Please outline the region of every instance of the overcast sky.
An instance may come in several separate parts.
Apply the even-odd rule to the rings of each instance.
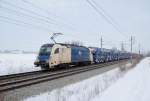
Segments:
[[[0,50],[9,49],[16,49],[34,51],[40,50],[39,49],[42,44],[51,42],[50,37],[53,32],[60,32],[65,34],[56,38],[57,42],[79,41],[83,42],[84,45],[89,46],[96,46],[100,47],[100,36],[103,35],[103,47],[108,48],[116,47],[119,48],[121,47],[122,40],[125,44],[125,47],[128,51],[129,49],[130,38],[132,34],[135,38],[134,51],[138,50],[138,44],[141,44],[142,49],[146,50],[150,50],[149,44],[150,42],[150,27],[149,29],[150,23],[150,0],[93,0],[97,5],[98,10],[102,13],[110,20],[112,24],[109,23],[103,16],[98,13],[92,8],[86,0],[0,0]],[[116,26],[118,30],[115,29]],[[104,11],[103,13],[102,8]]]

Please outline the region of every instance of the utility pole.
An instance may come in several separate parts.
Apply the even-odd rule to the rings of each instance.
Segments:
[[[101,35],[101,38],[100,43],[102,49],[103,47],[103,40]]]
[[[132,35],[130,40],[131,42],[131,63],[132,61],[132,53],[133,41],[133,37]]]
[[[140,50],[141,46],[139,42],[139,56],[141,53],[141,48]]]
[[[121,46],[121,50],[124,51],[125,51],[124,46],[124,44],[122,40]]]

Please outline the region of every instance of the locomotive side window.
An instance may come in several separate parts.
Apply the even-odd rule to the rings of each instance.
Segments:
[[[59,53],[59,48],[57,48],[54,53],[55,54]]]

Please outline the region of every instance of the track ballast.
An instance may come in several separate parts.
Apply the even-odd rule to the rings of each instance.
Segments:
[[[3,92],[16,89],[23,87],[29,86],[35,84],[48,81],[60,78],[71,75],[77,74],[79,73],[88,71],[96,69],[107,66],[119,63],[120,62],[122,62],[126,60],[121,60],[119,61],[112,62],[97,64],[91,65],[78,67],[65,69],[58,71],[38,71],[23,73],[8,75],[4,76],[0,76],[0,92]]]

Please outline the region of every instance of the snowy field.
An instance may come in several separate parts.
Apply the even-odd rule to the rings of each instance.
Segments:
[[[100,95],[96,97],[91,101],[150,101],[150,57],[148,58],[147,58],[140,62],[136,67],[137,68],[135,68],[129,72],[121,79],[115,84],[109,88],[106,92],[104,92],[102,96]]]
[[[109,71],[101,75],[93,77],[89,79],[82,81],[78,83],[67,86],[63,88],[53,90],[52,92],[48,92],[40,95],[34,96],[24,100],[25,101],[150,101],[150,95],[149,97],[150,91],[150,58],[146,58],[140,62],[135,68],[126,73],[124,72],[122,72],[118,69],[114,69],[116,70]]]
[[[62,88],[56,89],[50,92],[47,92],[43,94],[35,96],[32,97],[24,100],[25,101],[89,101],[96,97],[98,95],[105,91],[108,87],[118,80],[119,78],[123,76],[124,72],[123,72],[118,68],[117,67],[116,69],[109,71],[101,75],[93,77],[89,79],[82,81],[78,83],[67,86]]]
[[[39,70],[41,69],[37,67],[36,69],[34,66],[34,64],[33,64],[36,58],[36,54],[25,54],[19,53],[21,54],[4,53],[0,53],[0,75],[5,75],[17,73],[23,72],[27,72]]]

